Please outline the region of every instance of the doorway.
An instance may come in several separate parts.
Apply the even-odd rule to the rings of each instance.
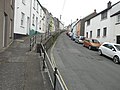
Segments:
[[[4,13],[4,18],[3,31],[3,47],[6,47],[7,45],[7,27],[8,21],[8,17],[6,13]]]
[[[117,36],[116,39],[117,39],[116,42],[118,44],[120,44],[120,36]]]
[[[27,17],[27,35],[29,35],[29,30],[30,26],[29,28],[30,24],[30,19],[31,18]]]

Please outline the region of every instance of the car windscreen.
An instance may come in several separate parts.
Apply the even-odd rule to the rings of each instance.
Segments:
[[[81,40],[85,40],[85,37],[84,36],[80,36],[79,39]]]
[[[118,50],[120,51],[120,45],[114,45],[117,49]]]
[[[99,43],[99,41],[95,39],[92,39],[92,42],[95,43]]]

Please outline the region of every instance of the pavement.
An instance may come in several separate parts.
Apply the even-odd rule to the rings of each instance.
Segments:
[[[30,43],[29,37],[25,37],[18,40],[14,40],[14,42],[7,48],[0,52],[0,90],[53,90],[48,76],[47,72],[42,71],[42,57],[37,53],[33,50],[34,51],[29,51],[30,49],[29,45]]]

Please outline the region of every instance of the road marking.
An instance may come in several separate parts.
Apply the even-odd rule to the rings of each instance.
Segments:
[[[53,48],[54,48],[56,44],[56,40],[52,47],[50,53],[52,54],[50,55],[52,62],[53,66],[56,67],[57,66],[55,60],[53,53]],[[65,89],[65,90],[69,90],[68,89],[63,79],[61,74],[60,73],[58,69],[57,72],[58,70],[58,74],[63,85]]]

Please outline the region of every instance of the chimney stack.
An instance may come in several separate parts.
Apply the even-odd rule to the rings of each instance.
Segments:
[[[96,13],[96,9],[94,9],[95,14]]]
[[[110,8],[112,3],[110,0],[107,4],[107,8]]]

